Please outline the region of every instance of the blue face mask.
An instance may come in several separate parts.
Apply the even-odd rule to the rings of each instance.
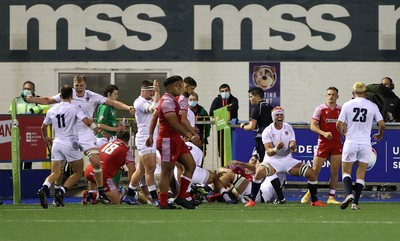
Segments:
[[[188,101],[189,106],[194,107],[196,106],[198,102],[196,101]]]
[[[21,94],[21,96],[25,98],[27,96],[31,96],[32,94],[30,90],[23,90]]]
[[[228,99],[230,96],[230,92],[222,92],[221,95],[222,99]]]

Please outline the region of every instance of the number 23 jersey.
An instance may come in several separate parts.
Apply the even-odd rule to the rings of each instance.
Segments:
[[[379,121],[384,120],[376,104],[364,98],[360,97],[357,97],[343,104],[338,120],[347,124],[346,143],[351,143],[360,144],[371,145],[371,128],[374,121],[378,122]]]

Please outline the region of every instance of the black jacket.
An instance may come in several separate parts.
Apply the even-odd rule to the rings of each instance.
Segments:
[[[238,116],[239,103],[238,99],[231,94],[230,95],[228,99],[227,98],[228,111],[230,111],[230,119],[236,118],[237,120]],[[222,107],[223,107],[222,103],[222,99],[221,95],[218,95],[213,101],[210,108],[209,114],[212,116],[213,116],[213,111]]]

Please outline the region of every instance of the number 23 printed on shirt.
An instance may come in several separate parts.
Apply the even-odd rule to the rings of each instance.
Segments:
[[[353,111],[355,114],[353,118],[353,122],[366,122],[366,118],[368,111],[368,110],[364,108],[360,108],[356,107],[357,108],[353,108]]]

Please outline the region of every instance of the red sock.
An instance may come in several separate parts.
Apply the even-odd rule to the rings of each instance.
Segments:
[[[162,193],[160,191],[159,195],[159,199],[160,205],[166,207],[164,206],[168,206],[168,192]]]
[[[181,178],[180,188],[178,196],[180,198],[185,198],[188,187],[190,185],[191,179],[187,177],[182,175]]]

